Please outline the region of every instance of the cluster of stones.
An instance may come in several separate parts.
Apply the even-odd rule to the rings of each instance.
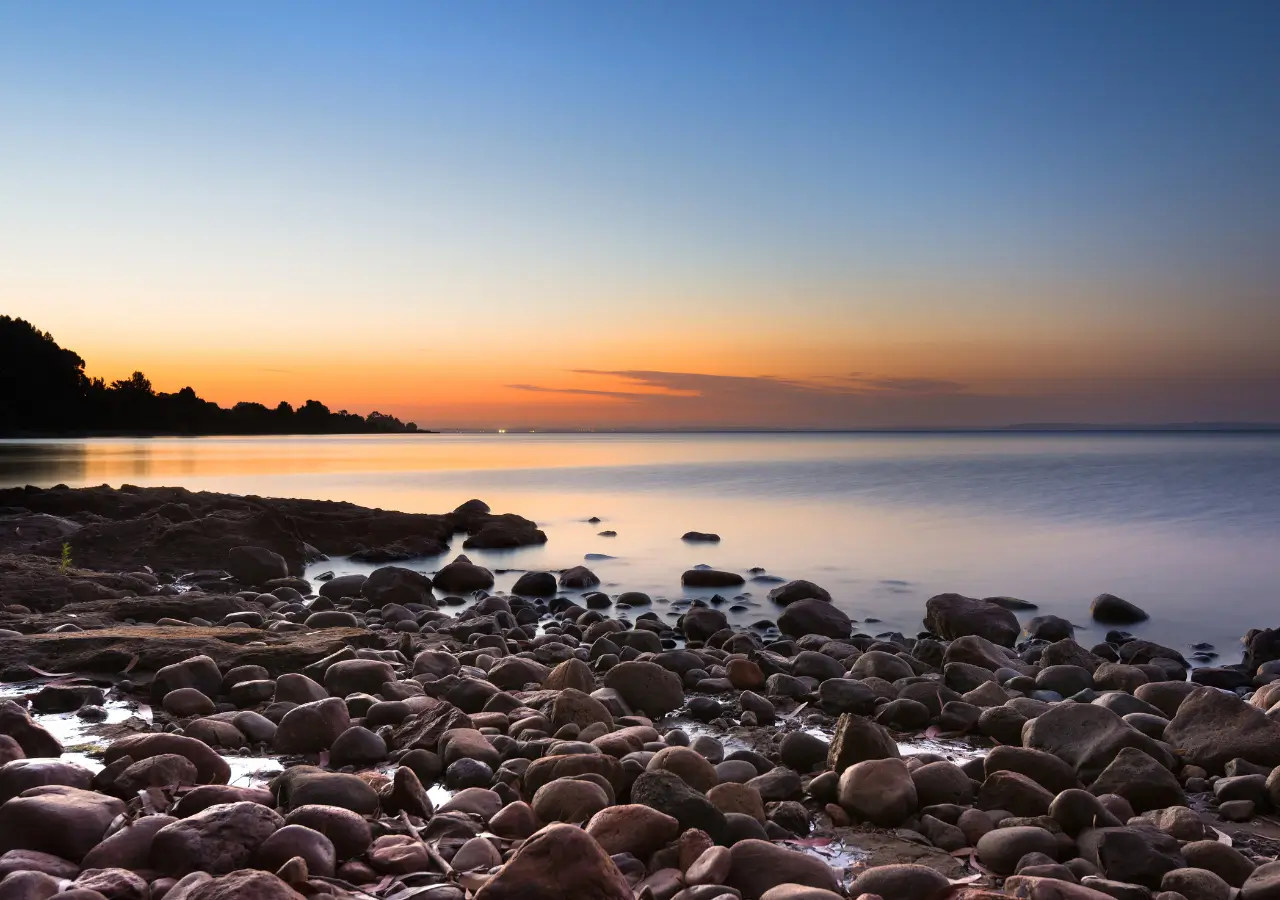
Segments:
[[[98,773],[61,759],[62,747],[18,702],[0,702],[0,900],[207,900],[237,895],[270,900],[430,887],[425,900],[631,900],[834,900],[843,896],[906,900],[1016,896],[1044,900],[1280,898],[1280,863],[1255,859],[1220,841],[1187,799],[1206,795],[1224,819],[1244,819],[1280,806],[1280,669],[1274,661],[1192,671],[1179,651],[1117,632],[1090,649],[1075,642],[1069,621],[1041,615],[1023,627],[1005,600],[942,595],[928,601],[922,635],[862,635],[817,585],[794,581],[775,589],[778,639],[732,627],[719,609],[695,604],[672,626],[653,613],[610,617],[596,597],[597,578],[586,568],[524,575],[511,595],[488,594],[493,574],[462,556],[431,577],[395,566],[326,581],[312,600],[296,584],[243,593],[262,609],[232,613],[226,623],[269,629],[363,628],[377,646],[346,647],[297,671],[275,675],[255,665],[229,668],[199,654],[117,687],[148,689],[159,724],[109,743]],[[983,885],[955,884],[933,867],[906,863],[855,869],[848,885],[828,863],[786,842],[856,828],[885,828],[946,853],[970,856],[990,876]],[[902,757],[897,737],[924,733],[979,737],[991,752],[959,763],[933,753]],[[282,756],[289,766],[265,788],[232,786],[225,753]],[[103,702],[101,687],[74,682],[49,684],[29,700],[35,710],[71,710]],[[246,584],[277,579],[283,562],[260,548],[237,548],[227,566]],[[437,609],[435,590],[476,598],[453,615]],[[1104,596],[1095,606],[1095,618],[1137,616]],[[753,749],[730,749],[715,733],[750,738]],[[454,793],[437,806],[427,791],[437,783]],[[679,728],[662,721],[674,713],[701,724]]]

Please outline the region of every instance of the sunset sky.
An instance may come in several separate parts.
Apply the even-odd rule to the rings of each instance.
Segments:
[[[426,427],[788,427],[981,426],[1023,422],[1280,421],[1280,2],[1252,2],[722,2],[673,3],[26,2],[0,0],[0,312],[25,317],[86,358],[89,373],[113,379],[142,368],[161,391],[188,386],[218,402],[320,399],[333,408],[396,413]]]

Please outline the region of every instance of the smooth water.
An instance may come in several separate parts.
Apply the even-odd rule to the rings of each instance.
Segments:
[[[1108,590],[1147,608],[1153,620],[1131,630],[1179,648],[1207,639],[1230,661],[1239,658],[1238,639],[1249,627],[1280,626],[1280,434],[724,435],[653,435],[464,435],[31,441],[0,441],[0,484],[162,484],[248,494],[336,499],[392,509],[441,513],[472,497],[537,520],[550,537],[546,546],[470,554],[490,567],[508,569],[562,568],[581,563],[589,553],[616,557],[588,561],[610,591],[632,589],[671,599],[710,592],[684,592],[681,571],[698,563],[742,571],[757,565],[786,578],[807,578],[825,586],[852,617],[881,619],[865,631],[917,631],[926,598],[941,591],[1022,597],[1086,627],[1076,635],[1087,644],[1103,636],[1087,619],[1090,598]],[[679,537],[689,529],[719,533],[720,545],[684,544]],[[768,585],[747,585],[761,616],[777,613],[764,599]],[[428,560],[418,567],[430,572],[444,560]],[[335,560],[338,572],[361,568]],[[508,587],[516,574],[505,574],[497,587]]]

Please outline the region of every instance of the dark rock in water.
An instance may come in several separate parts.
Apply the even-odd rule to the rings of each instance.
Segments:
[[[472,563],[465,555],[460,555],[451,562],[438,571],[432,580],[435,587],[443,591],[465,593],[491,588],[494,583],[493,575],[489,570]]]
[[[290,573],[286,559],[281,555],[264,547],[248,546],[231,547],[228,552],[226,568],[233,578],[244,585],[262,585],[273,579],[289,577]]]
[[[614,530],[606,530],[604,531],[598,532],[598,536],[605,537],[616,537],[618,533]]]
[[[1202,687],[1191,693],[1178,705],[1176,713],[1165,730],[1164,739],[1177,752],[1184,763],[1200,766],[1212,774],[1223,771],[1227,763],[1237,758],[1270,768],[1280,765],[1280,724],[1271,719],[1261,710],[1245,702],[1235,695],[1208,687]],[[1144,685],[1144,690],[1157,685]]]
[[[586,831],[568,824],[553,824],[544,828],[522,843],[510,860],[476,893],[476,900],[563,900],[570,897],[589,897],[593,900],[632,900],[633,894],[630,884],[607,854]]]
[[[394,566],[383,566],[373,571],[362,585],[360,594],[376,606],[380,607],[390,604],[420,604],[435,608],[435,604],[432,592],[433,582],[427,575],[405,568]]]
[[[512,514],[506,514],[499,516],[489,516],[463,543],[464,549],[512,549],[525,546],[544,544],[547,540],[545,533],[538,529],[534,522]]]
[[[464,517],[482,516],[487,515],[491,512],[490,506],[483,501],[473,498],[456,507],[454,511],[455,516]]]
[[[1147,620],[1149,616],[1144,610],[1126,600],[1108,593],[1099,594],[1092,602],[1090,609],[1091,615],[1094,620],[1101,623],[1111,625],[1122,625],[1133,624]]]
[[[926,604],[925,624],[929,631],[945,639],[952,640],[968,636],[978,636],[999,645],[1012,647],[1021,631],[1021,627],[1013,613],[995,604],[955,594],[941,594],[929,599]]]
[[[1013,597],[1003,596],[994,596],[992,597],[983,598],[984,602],[993,604],[1005,609],[1016,612],[1023,611],[1028,611],[1038,609],[1038,605],[1034,603]]]
[[[594,587],[600,584],[600,579],[588,568],[584,566],[576,566],[565,570],[560,575],[559,582],[560,586],[568,589],[577,590]]]
[[[685,533],[682,537],[682,541],[697,543],[718,543],[721,539],[719,535],[711,533],[706,533],[694,531],[690,531]]]
[[[556,593],[558,588],[555,576],[548,572],[526,572],[517,579],[511,589],[511,593],[522,596],[552,596]]]
[[[357,597],[361,595],[361,590],[367,579],[365,574],[349,574],[336,577],[324,583],[319,590],[320,597],[335,601],[348,597]]]
[[[1252,684],[1252,679],[1250,675],[1240,669],[1229,667],[1201,667],[1191,671],[1191,681],[1197,684],[1233,691],[1242,688],[1249,688]]]
[[[812,582],[805,580],[794,580],[785,583],[776,588],[769,590],[768,599],[780,605],[786,606],[804,599],[813,599],[830,603],[832,599],[830,593]],[[782,580],[772,576],[757,575],[752,580],[765,582]]]
[[[682,585],[689,587],[711,588],[732,587],[744,584],[745,580],[742,576],[736,573],[720,571],[708,568],[694,568],[684,572],[682,576]]]
[[[1027,625],[1025,631],[1028,637],[1032,639],[1044,640],[1052,642],[1072,638],[1074,634],[1074,626],[1067,620],[1057,616],[1047,615],[1034,617]]]

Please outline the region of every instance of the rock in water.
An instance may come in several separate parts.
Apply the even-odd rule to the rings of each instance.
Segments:
[[[244,585],[257,586],[276,578],[285,578],[289,576],[288,564],[284,557],[266,548],[253,546],[232,547],[228,552],[227,569],[234,579]]]
[[[512,858],[476,893],[476,900],[573,900],[590,897],[594,900],[632,900],[633,894],[630,884],[604,850],[583,829],[567,824],[554,824],[544,828],[522,843]]]
[[[832,599],[828,591],[810,581],[804,580],[793,580],[770,590],[768,596],[771,601],[785,606],[806,599],[813,599],[830,603]]]
[[[1148,620],[1149,616],[1145,611],[1130,602],[1109,593],[1104,593],[1099,595],[1092,601],[1090,609],[1091,615],[1095,621],[1105,624],[1121,625],[1132,624]]]
[[[926,604],[925,625],[932,632],[945,639],[952,640],[970,635],[976,635],[1003,646],[1013,646],[1021,631],[1016,615],[996,604],[952,593],[937,595],[929,599]]]

